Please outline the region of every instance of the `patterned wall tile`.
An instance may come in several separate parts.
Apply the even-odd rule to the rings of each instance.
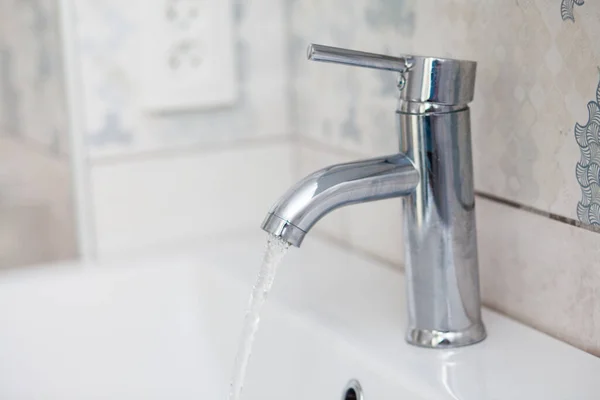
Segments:
[[[293,76],[292,94],[297,108],[294,124],[300,135],[350,151],[371,154],[383,151],[393,152],[399,144],[394,130],[395,118],[396,75],[392,73],[335,65],[308,62],[305,55],[307,45],[311,42],[376,52],[395,54],[412,51],[412,39],[416,24],[415,1],[380,0],[376,1],[361,0],[349,2],[341,0],[322,2],[314,0],[296,0],[292,2],[291,19],[291,60]]]
[[[546,211],[574,218],[580,190],[572,169],[579,156],[578,146],[570,133],[575,122],[584,119],[585,104],[594,93],[597,82],[597,67],[600,63],[600,46],[594,38],[600,33],[600,3],[588,4],[572,12],[578,22],[563,21],[560,2],[553,0],[522,0],[489,4],[473,0],[437,0],[425,2],[380,1],[377,5],[396,17],[397,25],[390,26],[386,19],[373,23],[373,2],[356,1],[344,6],[344,13],[334,11],[342,5],[332,1],[327,9],[310,0],[293,1],[292,25],[295,47],[294,93],[296,97],[299,133],[322,143],[369,155],[394,151],[396,143],[393,115],[395,91],[393,74],[305,62],[303,46],[312,41],[339,46],[393,54],[408,52],[476,60],[478,64],[475,100],[472,104],[472,125],[477,189]],[[582,2],[566,1],[567,13]]]
[[[581,186],[582,198],[577,205],[577,215],[580,221],[586,224],[595,225],[600,225],[600,82],[596,94],[596,99],[589,102],[587,106],[589,115],[588,120],[584,125],[576,124],[574,131],[576,141],[580,148],[581,158],[576,165],[576,174],[578,182]]]
[[[582,30],[562,21],[556,2],[526,1],[494,3],[493,7],[468,1],[441,2],[437,5],[460,10],[457,14],[462,15],[465,8],[469,8],[474,16],[462,17],[464,32],[455,35],[449,25],[437,33],[451,42],[446,44],[453,56],[469,57],[478,61],[478,73],[472,121],[475,162],[476,186],[478,190],[489,193],[544,210],[574,218],[578,193],[572,172],[573,161],[577,156],[577,149],[568,133],[576,115],[572,114],[578,105],[585,104],[585,98],[590,88],[589,72],[595,69],[595,62],[584,49],[591,42]],[[431,25],[435,18],[429,9],[423,16],[422,23]],[[570,60],[576,57],[583,59],[571,70]],[[588,55],[588,59],[584,60],[581,55]]]
[[[147,5],[141,0],[125,2],[114,0],[83,0],[75,3],[78,20],[77,28],[84,100],[85,126],[88,148],[92,157],[187,147],[193,144],[230,142],[238,139],[284,135],[289,132],[288,109],[288,98],[286,94],[286,44],[283,1],[274,0],[235,1],[236,56],[241,96],[235,106],[211,110],[165,114],[153,114],[144,110],[141,95],[142,82],[139,71],[144,67],[139,63],[143,33],[142,8]]]
[[[588,116],[586,124],[576,123],[574,129],[575,139],[580,149],[581,157],[575,168],[577,180],[581,187],[581,199],[577,204],[577,217],[583,224],[600,225],[600,195],[596,192],[600,189],[599,182],[600,178],[598,169],[600,164],[597,153],[600,140],[598,130],[600,114],[600,81],[593,100],[589,101],[587,105]],[[563,0],[561,7],[562,20],[569,21],[578,27],[583,33],[577,36],[574,46],[577,50],[573,51],[569,62],[574,64],[572,68],[579,77],[583,65],[588,65],[593,62],[591,55],[599,52],[599,46],[593,40],[589,43],[581,39],[583,37],[597,34],[597,25],[600,18],[600,9],[588,8],[575,23],[574,6],[583,5],[584,1]],[[591,78],[586,75],[584,79],[578,79],[581,86],[587,85]],[[600,74],[600,65],[597,70]]]
[[[562,0],[561,7],[561,15],[563,20],[569,20],[573,21],[575,20],[574,16],[574,12],[573,10],[575,5],[579,6],[584,4],[584,0]]]

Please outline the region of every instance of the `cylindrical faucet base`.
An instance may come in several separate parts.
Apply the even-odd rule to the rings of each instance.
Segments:
[[[455,112],[414,114],[397,112],[400,132],[400,150],[410,158],[419,172],[421,179],[415,191],[403,199],[404,217],[405,254],[408,314],[409,318],[407,340],[412,344],[425,347],[454,347],[472,344],[483,340],[486,335],[481,318],[472,162],[469,110],[467,106]]]

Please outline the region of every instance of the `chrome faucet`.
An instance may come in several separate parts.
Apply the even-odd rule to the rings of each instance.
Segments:
[[[399,72],[399,98],[396,111],[401,153],[372,159],[330,166],[307,176],[291,188],[271,209],[263,223],[263,229],[299,247],[305,235],[320,218],[331,211],[345,205],[403,196],[406,283],[407,287],[408,324],[407,341],[418,346],[434,348],[448,348],[469,345],[484,340],[486,333],[481,317],[477,252],[470,123],[468,103],[473,99],[476,63],[471,61],[415,56],[393,57],[312,44],[308,50],[308,59]]]

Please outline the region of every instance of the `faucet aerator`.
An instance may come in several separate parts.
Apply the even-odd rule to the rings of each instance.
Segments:
[[[262,224],[262,229],[268,233],[284,240],[295,247],[300,247],[306,233],[306,232],[282,218],[272,213],[268,213]]]

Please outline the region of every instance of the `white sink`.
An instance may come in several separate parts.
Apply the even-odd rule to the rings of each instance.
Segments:
[[[259,266],[265,237],[253,235],[226,242],[211,242],[137,257],[130,255],[121,260],[103,264],[50,266],[3,272],[0,278],[0,399],[227,399],[229,380],[247,298]],[[249,367],[243,398],[249,400],[281,399],[292,400],[339,400],[343,388],[352,377],[358,379],[365,390],[365,400],[444,399],[600,399],[600,360],[594,357],[487,310],[483,313],[490,336],[483,343],[467,348],[440,351],[412,347],[404,343],[404,286],[402,274],[314,238],[308,238],[301,250],[292,249],[284,261],[264,313]]]

